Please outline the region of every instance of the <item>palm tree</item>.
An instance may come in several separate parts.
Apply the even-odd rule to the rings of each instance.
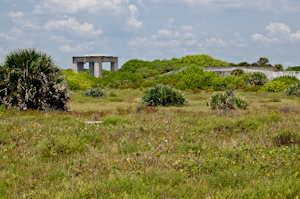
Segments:
[[[1,67],[0,74],[2,85],[0,85],[0,97],[1,95],[0,104],[4,104],[7,106],[18,106],[21,110],[34,109],[44,109],[47,107],[55,109],[69,110],[69,108],[66,104],[66,102],[69,98],[69,91],[63,73],[57,66],[50,55],[46,53],[37,51],[36,49],[30,48],[18,49],[11,52],[5,57],[4,65]]]

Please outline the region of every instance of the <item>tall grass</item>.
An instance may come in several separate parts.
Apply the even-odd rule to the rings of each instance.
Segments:
[[[245,110],[222,111],[209,109],[205,104],[212,93],[185,93],[189,103],[182,107],[143,107],[140,100],[142,92],[134,90],[103,90],[107,93],[113,92],[124,102],[112,102],[108,98],[87,98],[82,95],[82,91],[74,91],[70,105],[72,112],[31,110],[24,112],[13,109],[7,109],[0,118],[0,198],[296,198],[300,196],[300,160],[298,143],[300,122],[299,121],[300,111],[299,98],[286,96],[282,93],[240,93],[251,103],[251,107]],[[85,121],[102,120],[103,124],[87,125]],[[271,102],[272,98],[280,98],[281,102]],[[286,107],[292,107],[286,111]]]

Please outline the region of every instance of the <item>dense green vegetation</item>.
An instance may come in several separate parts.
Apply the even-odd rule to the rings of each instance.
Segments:
[[[300,71],[300,66],[296,66],[292,67],[288,67],[286,70],[287,71]]]

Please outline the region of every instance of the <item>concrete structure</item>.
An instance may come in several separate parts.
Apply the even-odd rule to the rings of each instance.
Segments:
[[[243,69],[246,73],[255,72],[261,72],[265,74],[269,80],[271,80],[277,77],[286,76],[294,76],[298,79],[300,80],[300,71],[275,71],[275,68],[273,67],[242,67],[238,66],[234,67],[222,67],[217,66],[213,67],[202,67],[204,71],[211,71],[217,73],[221,76],[225,77],[231,75],[231,71],[237,68]],[[172,73],[176,73],[186,69],[188,67],[184,67],[164,74],[163,75],[171,74]]]
[[[89,74],[96,77],[102,77],[102,62],[111,62],[111,71],[117,71],[118,69],[118,57],[115,57],[103,55],[87,55],[83,56],[74,56],[73,59],[73,70],[75,73],[84,71],[84,64],[87,62],[89,62]]]
[[[255,72],[261,72],[265,74],[269,80],[271,80],[277,77],[286,76],[294,76],[298,79],[300,80],[300,72],[298,71],[276,71],[269,69],[270,70],[266,69],[264,70],[257,68],[259,69],[253,69],[237,67],[222,67],[209,69],[211,68],[207,67],[203,70],[208,71],[212,71],[219,74],[220,75],[225,77],[231,75],[231,71],[237,68],[239,68],[243,69],[246,73]]]

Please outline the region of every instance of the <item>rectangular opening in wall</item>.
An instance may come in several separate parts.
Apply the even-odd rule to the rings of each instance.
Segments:
[[[102,62],[102,70],[103,68],[102,73],[103,76],[107,75],[110,71],[110,69],[111,63],[109,62]]]

